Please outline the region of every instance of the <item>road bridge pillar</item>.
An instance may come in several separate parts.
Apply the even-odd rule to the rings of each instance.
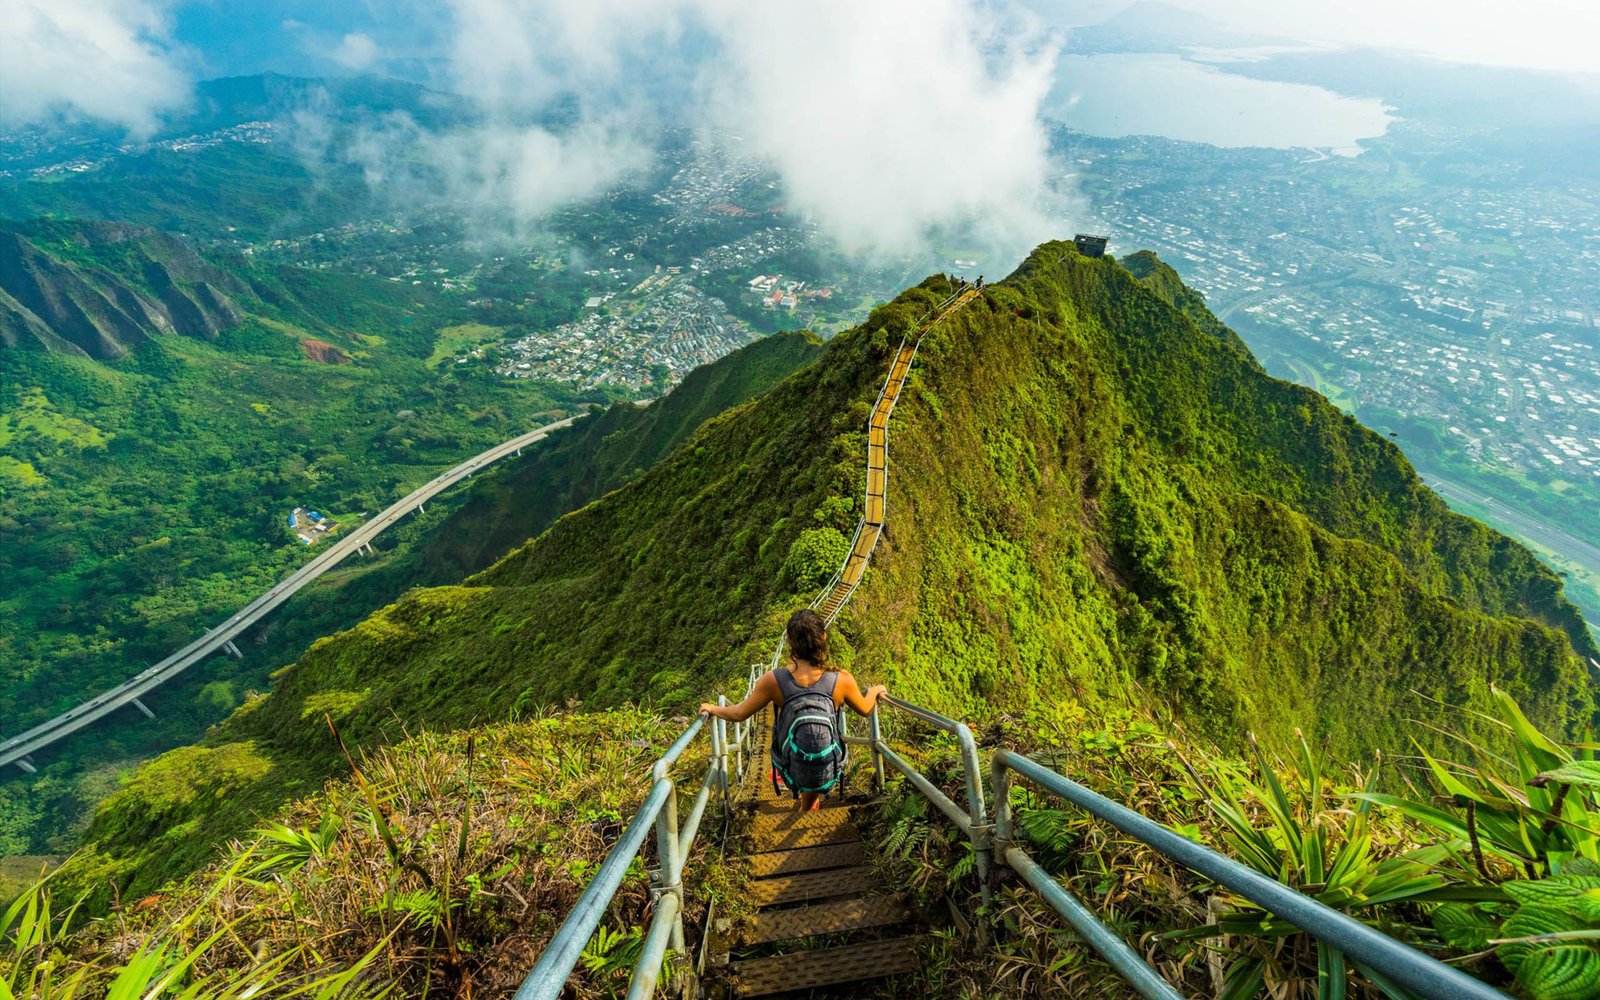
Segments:
[[[418,514],[425,513],[425,507],[423,504],[419,503],[417,507]]]
[[[155,719],[155,713],[151,710],[138,698],[135,698],[130,702],[143,713],[148,719]]]
[[[242,653],[231,639],[224,644],[223,649],[229,654],[239,659],[243,659]]]
[[[37,773],[37,769],[32,765],[28,759],[22,758],[13,762],[23,771],[30,774]]]

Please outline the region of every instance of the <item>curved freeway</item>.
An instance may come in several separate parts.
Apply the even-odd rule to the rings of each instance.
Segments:
[[[364,547],[405,514],[484,467],[577,421],[578,415],[545,425],[502,443],[446,471],[340,538],[218,627],[129,680],[21,734],[0,741],[0,767],[15,763],[30,771],[26,757],[125,706],[226,646],[258,621],[352,553]]]

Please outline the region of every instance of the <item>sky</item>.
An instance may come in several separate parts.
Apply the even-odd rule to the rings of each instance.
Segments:
[[[530,16],[548,18],[549,33],[522,22],[512,25],[509,37],[526,39],[529,49],[515,54],[532,66],[550,64],[549,50],[562,47],[591,67],[609,58],[593,46],[623,42],[629,32],[615,30],[619,20],[650,25],[692,16],[748,23],[751,7],[780,34],[804,30],[816,20],[807,2],[738,4],[699,0],[565,0],[559,3],[517,3],[494,0],[355,0],[331,5],[323,0],[7,0],[7,16],[0,19],[0,122],[34,121],[63,110],[145,131],[163,111],[181,104],[192,80],[270,70],[302,75],[375,72],[442,86],[473,84],[459,48],[485,18]],[[1225,26],[1251,33],[1420,51],[1448,60],[1600,73],[1600,3],[1595,0],[1290,0],[1177,0],[1177,5],[1206,14]],[[956,5],[991,19],[1021,6],[1035,9],[1054,25],[1093,23],[1129,4],[1130,0],[962,0]],[[860,0],[854,12],[861,31],[901,16],[900,29],[918,19],[900,0]]]
[[[1053,188],[1042,109],[1053,84],[1060,30],[1115,14],[1123,0],[380,0],[9,0],[0,23],[0,126],[86,120],[145,136],[189,102],[195,80],[271,70],[295,75],[380,74],[416,81],[465,96],[477,111],[475,123],[439,134],[394,116],[337,138],[310,114],[299,131],[311,160],[353,162],[380,186],[398,192],[433,186],[522,226],[561,204],[602,192],[644,164],[666,118],[708,131],[733,132],[780,176],[791,207],[810,214],[847,250],[890,251],[911,247],[950,227],[986,226],[1024,246],[1061,226],[1077,207],[1070,193]],[[1592,70],[1600,34],[1600,1],[1581,0],[1357,0],[1181,0],[1178,4],[1245,32],[1429,51],[1444,58]],[[562,90],[582,95],[579,122],[558,134],[534,124],[539,108]]]
[[[1353,45],[1393,48],[1419,52],[1450,61],[1578,72],[1600,72],[1600,3],[1595,0],[1296,0],[1184,0],[1179,5],[1209,15],[1222,24],[1239,31]]]

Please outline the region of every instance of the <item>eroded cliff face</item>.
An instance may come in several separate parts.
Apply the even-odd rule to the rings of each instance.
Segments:
[[[13,348],[28,346],[80,354],[102,360],[122,357],[155,334],[175,334],[209,340],[240,322],[241,312],[233,297],[246,290],[237,279],[210,265],[180,241],[151,230],[117,224],[86,224],[35,231],[0,229],[0,343]],[[96,263],[109,257],[118,261],[116,271]]]
[[[342,349],[325,341],[314,339],[304,339],[299,342],[301,350],[309,360],[324,364],[340,365],[350,363],[351,359]]]

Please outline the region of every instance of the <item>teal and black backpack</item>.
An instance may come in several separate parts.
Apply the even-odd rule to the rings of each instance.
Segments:
[[[777,668],[774,673],[784,700],[775,720],[771,751],[774,788],[780,778],[793,794],[827,792],[842,778],[846,754],[838,711],[834,704],[834,691],[838,676],[837,671],[828,671],[811,687],[797,685],[788,668]]]

